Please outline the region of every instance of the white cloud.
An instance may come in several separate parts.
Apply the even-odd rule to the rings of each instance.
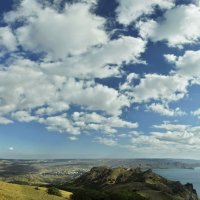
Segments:
[[[133,81],[137,79],[139,79],[139,75],[134,73],[131,73],[127,75],[126,80],[123,84],[121,84],[119,88],[122,92],[123,91],[126,90],[124,91],[131,90],[134,85]]]
[[[58,12],[58,10],[49,5],[43,6],[35,0],[22,0],[16,10],[9,12],[4,15],[4,20],[9,24],[13,23],[20,20],[24,22],[22,26],[14,30],[14,32],[20,45],[25,49],[34,52],[43,52],[48,54],[43,58],[45,62],[41,62],[40,65],[45,72],[46,73],[61,75],[72,77],[80,78],[97,77],[101,78],[120,75],[121,63],[133,63],[144,62],[140,60],[140,56],[145,50],[146,42],[139,38],[124,36],[114,40],[109,40],[108,34],[105,30],[104,26],[106,19],[91,13],[90,9],[94,2],[95,1],[84,1],[77,3],[70,4],[66,3],[63,12]]]
[[[1,49],[4,48],[4,51],[15,51],[17,47],[17,43],[16,39],[14,35],[9,27],[0,27],[0,47]]]
[[[176,75],[172,76],[168,75],[150,74],[146,74],[144,78],[141,79],[139,84],[136,86],[130,91],[128,93],[129,96],[133,97],[135,102],[147,102],[151,100],[158,100],[170,102],[172,101],[176,101],[182,98],[186,95],[187,91],[188,81],[185,77],[183,77]]]
[[[74,136],[71,136],[67,138],[70,139],[68,140],[74,141],[78,140],[78,138]]]
[[[172,63],[176,62],[177,57],[175,55],[171,54],[165,54],[164,57],[166,60],[167,61],[170,63]]]
[[[127,80],[129,84],[132,80],[140,78],[139,77],[139,75],[135,73],[130,73],[129,75],[128,73]]]
[[[150,37],[154,34],[154,30],[156,29],[157,25],[156,21],[152,20],[154,19],[149,19],[146,21],[138,21],[135,26],[136,26],[136,27],[139,31],[139,33],[141,37],[147,40]]]
[[[26,122],[36,121],[45,125],[49,131],[67,132],[75,135],[85,131],[92,130],[101,131],[107,133],[116,133],[118,128],[136,128],[139,124],[125,121],[119,117],[125,107],[130,107],[130,101],[128,97],[116,89],[95,82],[95,78],[101,78],[121,76],[123,69],[123,65],[129,63],[139,63],[143,62],[140,57],[145,50],[146,42],[139,37],[121,36],[115,40],[110,40],[105,28],[106,19],[95,14],[90,10],[96,2],[92,0],[77,2],[70,4],[66,3],[62,11],[59,8],[59,3],[55,3],[51,4],[47,3],[40,4],[39,1],[31,0],[23,0],[17,3],[16,9],[4,14],[4,20],[8,25],[3,32],[7,31],[2,40],[10,52],[15,50],[17,45],[21,46],[20,51],[15,54],[11,54],[4,66],[0,66],[0,114],[4,123],[11,123],[2,117],[8,115],[12,120]],[[98,123],[93,121],[87,123],[83,120],[73,121],[71,115],[65,115],[72,106],[77,106],[86,113],[90,111],[94,113],[100,111],[102,114],[102,120]],[[32,53],[39,53],[43,52],[47,54],[34,61],[29,60],[27,54],[22,50],[28,50]],[[131,74],[126,79],[130,82],[135,77]],[[19,21],[17,28],[12,25]],[[13,27],[12,31],[7,27]],[[8,42],[6,37],[11,38]],[[106,121],[106,116],[108,120],[110,124]],[[85,123],[88,127],[83,127]],[[13,38],[8,34],[12,34]]]
[[[110,41],[106,44],[101,46],[102,47],[97,47],[90,49],[90,51],[82,55],[78,56],[71,57],[62,62],[50,63],[41,63],[41,67],[46,73],[51,74],[64,75],[68,77],[88,78],[95,77],[102,78],[114,76],[118,76],[120,73],[121,63],[137,63],[141,62],[140,57],[141,53],[145,51],[146,42],[141,39],[127,36],[123,36],[115,40]]]
[[[74,112],[72,116],[64,114],[60,115],[52,116],[46,117],[48,118],[38,118],[37,121],[45,125],[49,131],[59,132],[62,133],[66,132],[72,135],[74,135],[69,137],[70,140],[74,140],[79,138],[76,137],[82,133],[88,132],[91,133],[95,131],[97,131],[103,134],[109,134],[116,133],[118,132],[118,128],[123,128],[134,129],[138,127],[138,124],[125,121],[117,117],[106,117],[93,112],[94,113]]]
[[[153,37],[154,32],[147,33],[147,29],[141,21],[137,25],[143,38],[120,35],[117,39],[110,39],[104,27],[106,19],[98,16],[91,12],[91,7],[95,2],[91,0],[70,4],[66,4],[62,11],[58,11],[57,5],[46,4],[43,8],[37,0],[21,0],[16,10],[9,12],[4,15],[5,22],[8,23],[8,27],[0,28],[0,45],[11,53],[16,50],[18,45],[34,54],[36,52],[44,52],[48,55],[39,58],[36,62],[25,58],[29,55],[22,51],[10,56],[4,66],[0,65],[0,124],[10,124],[13,120],[27,122],[35,121],[44,125],[50,131],[70,133],[69,140],[76,140],[81,133],[91,133],[97,131],[103,133],[119,133],[119,129],[134,129],[138,127],[138,123],[127,121],[120,116],[125,108],[131,107],[131,103],[141,103],[155,100],[160,103],[152,103],[148,108],[152,111],[168,116],[179,116],[185,114],[178,108],[173,110],[168,107],[169,102],[179,100],[187,94],[188,79],[178,68],[180,58],[173,55],[167,55],[168,62],[176,62],[178,75],[145,74],[141,80],[138,74],[132,73],[126,74],[123,70],[123,65],[130,64],[145,63],[140,56],[146,50],[146,37]],[[126,1],[119,1],[117,12],[119,22],[127,25],[143,15],[148,15],[154,12],[154,8],[158,6],[162,9],[170,9],[174,4],[172,0],[155,0],[151,1],[143,0]],[[97,82],[96,78],[119,77],[123,75],[127,75],[125,83],[120,85],[118,89]],[[113,146],[119,143],[114,139],[99,137],[98,142]],[[153,20],[148,26],[153,32],[159,24]],[[7,28],[17,21],[22,25],[14,29]],[[74,112],[73,106],[77,107],[78,112]],[[193,71],[197,70],[196,65]]]
[[[190,155],[191,157],[191,152],[195,153],[199,152],[200,148],[199,147],[200,143],[199,134],[200,127],[198,126],[193,126],[178,124],[162,124],[160,125],[156,125],[153,127],[158,128],[162,128],[165,130],[162,132],[158,131],[154,132],[149,133],[151,134],[145,135],[147,134],[142,134],[136,135],[132,137],[132,144],[128,145],[127,147],[135,151],[143,152],[144,155],[147,150],[150,153],[155,153],[154,156],[159,156],[163,154],[165,154],[168,156],[174,157],[175,154],[179,158],[183,155]]]
[[[16,21],[21,19],[26,21],[25,25],[19,28],[15,31],[17,38],[19,42],[25,49],[37,52],[44,52],[48,54],[50,58],[57,59],[63,59],[70,55],[79,54],[87,51],[89,47],[107,42],[108,38],[106,33],[104,29],[105,19],[101,17],[95,15],[90,12],[90,8],[91,4],[84,3],[66,4],[64,11],[60,13],[56,10],[48,6],[44,8],[36,1],[31,0],[23,0],[20,5],[16,11],[12,11],[6,14],[4,18],[9,23]],[[31,8],[29,7],[34,6]]]
[[[47,129],[50,131],[60,132],[61,133],[66,132],[73,135],[78,135],[80,134],[80,130],[79,127],[77,127],[73,126],[73,123],[68,119],[66,114],[62,114],[64,115],[52,116],[48,117],[44,119],[44,118],[39,119],[39,122],[46,125]]]
[[[103,144],[109,146],[113,146],[117,145],[117,141],[115,139],[109,138],[97,137],[96,140],[98,143]]]
[[[83,81],[56,75],[47,75],[42,72],[36,63],[23,59],[19,61],[17,60],[7,68],[3,68],[0,71],[0,111],[2,115],[8,115],[12,119],[23,122],[28,122],[35,121],[45,125],[49,131],[65,132],[73,134],[80,134],[80,129],[83,133],[86,130],[94,130],[109,133],[113,133],[117,132],[117,129],[122,127],[127,128],[136,128],[139,124],[124,121],[117,116],[121,113],[123,108],[130,105],[129,99],[125,95],[121,94],[116,90],[100,84],[97,84],[93,81]],[[73,105],[79,105],[85,110],[99,110],[111,116],[107,117],[102,116],[102,117],[98,124],[95,120],[90,122],[84,127],[85,120],[80,120],[72,121],[70,116],[60,115],[65,112]],[[0,122],[6,124],[13,122],[7,119],[2,116]]]
[[[19,110],[30,109],[34,108],[38,106],[43,106],[47,102],[51,101],[55,101],[56,88],[52,81],[37,68],[33,65],[29,67],[26,65],[29,63],[24,63],[25,66],[23,66],[21,61],[21,66],[14,66],[5,68],[0,70],[0,113],[6,114],[12,111]]]
[[[145,22],[141,22],[136,26],[139,28],[141,36],[145,37],[149,36],[151,40],[156,41],[167,41],[168,45],[172,47],[181,47],[186,44],[192,44],[198,42],[198,41],[200,37],[200,20],[199,22],[200,14],[200,7],[196,5],[192,4],[188,4],[190,5],[181,5],[167,11],[164,15],[164,19],[159,22],[157,22],[153,20],[148,20]],[[174,20],[174,19],[178,19],[179,20]]]
[[[53,114],[56,112],[60,112],[68,109],[68,105],[77,104],[85,107],[89,109],[101,110],[110,114],[117,115],[121,113],[121,109],[126,106],[130,105],[128,98],[124,95],[121,94],[116,90],[100,84],[96,84],[92,81],[77,81],[72,78],[66,78],[61,76],[49,75],[44,74],[37,66],[36,63],[29,62],[25,61],[21,61],[20,63],[15,63],[9,67],[4,69],[0,70],[0,98],[1,102],[0,107],[0,112],[5,114],[17,110],[24,110],[31,109],[44,106],[45,104],[48,108],[43,108],[36,112],[38,114],[46,113],[47,114]]]
[[[0,124],[6,125],[9,124],[13,123],[13,121],[4,117],[0,116]]]
[[[200,67],[199,62],[200,64],[200,51],[193,51],[189,50],[191,51],[186,51],[183,56],[176,56],[172,54],[165,55],[165,56],[169,62],[171,62],[175,64],[176,73],[180,74],[189,78],[192,79],[192,78],[199,79],[200,73]],[[172,58],[173,56],[173,59],[170,59],[170,57]]]
[[[200,108],[196,109],[198,110],[192,111],[191,110],[191,114],[195,116],[198,116],[199,119],[200,115]]]
[[[51,115],[56,114],[60,112],[67,111],[69,109],[69,105],[65,102],[59,101],[55,102],[50,103],[52,102],[50,102],[48,107],[42,107],[38,109],[35,113],[35,114],[40,116],[43,115],[49,115],[47,116]]]
[[[116,11],[117,13],[117,20],[121,23],[125,25],[129,25],[132,22],[136,20],[141,16],[144,15],[148,15],[153,13],[156,6],[157,6],[162,9],[168,9],[173,7],[174,5],[174,0],[150,0],[152,1],[146,0],[118,0],[116,1],[120,4],[119,5]]]
[[[29,122],[33,121],[38,120],[38,118],[34,116],[30,116],[32,115],[28,112],[26,111],[18,111],[14,113],[13,112],[11,116],[13,116],[11,117],[17,120],[17,121],[24,122]]]
[[[182,132],[191,127],[189,126],[191,125],[178,124],[164,123],[162,124],[152,126],[157,129],[163,129],[169,131],[182,131]]]
[[[133,129],[138,128],[138,123],[134,123],[126,121],[123,120],[118,117],[114,116],[110,117],[101,115],[94,112],[90,113],[78,112],[74,112],[73,115],[74,124],[78,126],[84,130],[92,130],[99,131],[103,133],[116,133],[118,128],[122,128]]]
[[[9,150],[12,151],[15,149],[13,147],[9,147]]]
[[[147,106],[147,111],[152,111],[161,115],[166,116],[172,117],[177,116],[182,116],[187,114],[178,107],[173,110],[174,109],[170,109],[168,105],[156,103],[153,103]]]
[[[78,82],[73,79],[69,79],[67,83],[63,86],[61,93],[63,100],[64,100],[71,103],[76,104],[87,107],[88,109],[93,110],[101,110],[109,114],[113,115],[117,115],[121,114],[123,106],[124,107],[126,107],[130,105],[130,103],[128,99],[125,95],[120,94],[118,91],[112,88],[98,84],[86,85],[88,84],[87,82],[79,81]]]
[[[166,140],[166,144],[168,144],[172,143],[173,146],[173,142],[174,143],[181,146],[182,144],[189,145],[196,145],[200,144],[200,140],[195,134],[195,133],[190,132],[186,131],[182,133],[180,132],[172,132],[174,133],[168,132],[164,134],[159,132],[156,132],[152,134],[152,135],[160,141],[164,141],[165,142]]]

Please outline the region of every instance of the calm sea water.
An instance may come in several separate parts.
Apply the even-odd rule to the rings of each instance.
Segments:
[[[184,184],[190,182],[188,183],[192,183],[198,194],[199,197],[200,195],[200,168],[198,167],[199,168],[189,169],[154,169],[153,171],[162,176],[172,180],[179,181]]]

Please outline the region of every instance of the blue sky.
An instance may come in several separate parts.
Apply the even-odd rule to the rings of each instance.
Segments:
[[[20,0],[2,0],[0,8],[0,150],[0,158],[142,158],[190,158],[199,159],[200,147],[200,95],[199,91],[200,87],[200,42],[200,2],[196,0],[179,1],[175,0],[69,0]]]

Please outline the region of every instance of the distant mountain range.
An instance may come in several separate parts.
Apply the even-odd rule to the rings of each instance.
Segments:
[[[29,184],[39,184],[43,185],[50,184],[57,182],[62,182],[64,183],[68,180],[72,180],[78,177],[88,171],[95,166],[108,166],[114,168],[118,167],[131,168],[135,168],[139,167],[143,169],[155,169],[159,168],[162,169],[179,168],[186,169],[191,168],[200,167],[200,161],[196,160],[172,159],[60,159],[28,160],[6,159],[0,159],[0,181],[15,182],[23,182]]]

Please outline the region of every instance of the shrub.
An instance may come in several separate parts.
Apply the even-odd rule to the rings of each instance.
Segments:
[[[59,196],[63,196],[62,195],[59,189],[58,189],[54,187],[50,187],[49,189],[48,187],[48,194]]]
[[[93,190],[83,189],[78,189],[80,190],[73,191],[73,193],[71,199],[74,200],[148,200],[144,197],[143,197],[136,193],[132,192],[124,191],[106,192]]]

